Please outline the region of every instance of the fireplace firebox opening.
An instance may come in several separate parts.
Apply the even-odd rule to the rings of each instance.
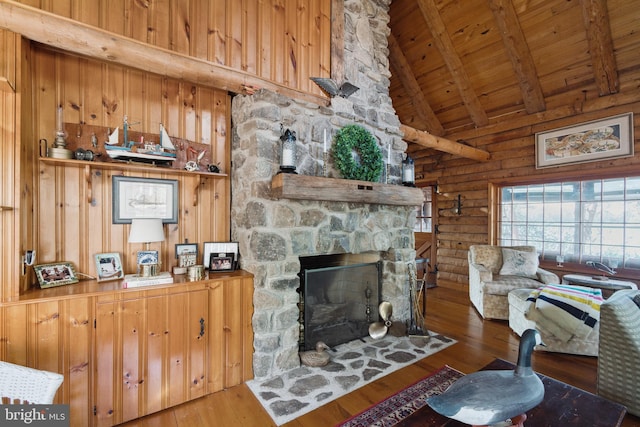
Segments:
[[[300,295],[300,330],[299,347],[301,351],[313,349],[319,340],[331,347],[368,336],[368,328],[371,323],[379,320],[378,307],[381,298],[382,264],[379,254],[336,254],[305,257],[300,258],[301,269],[299,274],[301,286],[298,290]]]

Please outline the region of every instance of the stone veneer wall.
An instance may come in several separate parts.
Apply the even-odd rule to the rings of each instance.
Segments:
[[[254,339],[254,378],[267,378],[299,366],[298,349],[299,328],[298,317],[299,257],[322,254],[379,252],[383,263],[382,298],[393,303],[395,320],[405,320],[410,317],[407,264],[415,260],[413,229],[415,218],[415,207],[276,199],[271,194],[271,179],[279,170],[281,125],[297,133],[297,172],[305,175],[322,176],[323,130],[330,136],[347,124],[357,123],[365,127],[378,139],[386,162],[388,146],[392,146],[389,183],[400,184],[402,153],[407,149],[399,131],[399,122],[389,98],[389,76],[387,40],[389,0],[346,0],[345,5],[345,68],[347,80],[359,87],[359,91],[347,99],[333,98],[329,108],[298,101],[267,91],[260,91],[250,96],[236,96],[233,101],[232,114],[233,135],[232,150],[232,205],[231,214],[232,238],[240,243],[241,268],[255,274],[254,313],[253,319]],[[340,178],[330,159],[328,164],[330,177]]]

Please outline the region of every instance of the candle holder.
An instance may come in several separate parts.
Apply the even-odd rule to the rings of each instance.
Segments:
[[[281,124],[281,148],[280,173],[295,173],[296,168],[295,164],[296,158],[296,133],[288,129],[282,133],[283,128]]]

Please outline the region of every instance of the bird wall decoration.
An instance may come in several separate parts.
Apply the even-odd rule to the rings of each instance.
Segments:
[[[346,81],[341,85],[339,86],[336,81],[330,78],[311,77],[309,78],[313,81],[322,89],[332,97],[339,96],[345,98],[347,98],[360,89],[360,88]]]
[[[514,370],[495,370],[479,371],[462,377],[454,383],[442,394],[433,396],[427,399],[427,404],[437,412],[445,416],[467,424],[477,426],[491,425],[511,419],[511,422],[542,402],[544,395],[544,385],[541,380],[531,367],[531,357],[534,346],[542,343],[540,333],[533,329],[528,329],[522,335],[520,343],[517,365]]]

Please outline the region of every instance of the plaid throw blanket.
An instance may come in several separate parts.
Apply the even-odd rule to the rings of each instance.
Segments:
[[[583,339],[590,334],[600,317],[600,306],[603,301],[601,289],[580,286],[566,285],[546,285],[532,291],[527,300],[529,304],[525,312],[525,317],[530,320],[535,321],[538,327],[553,335],[561,341],[566,342],[574,336]]]

